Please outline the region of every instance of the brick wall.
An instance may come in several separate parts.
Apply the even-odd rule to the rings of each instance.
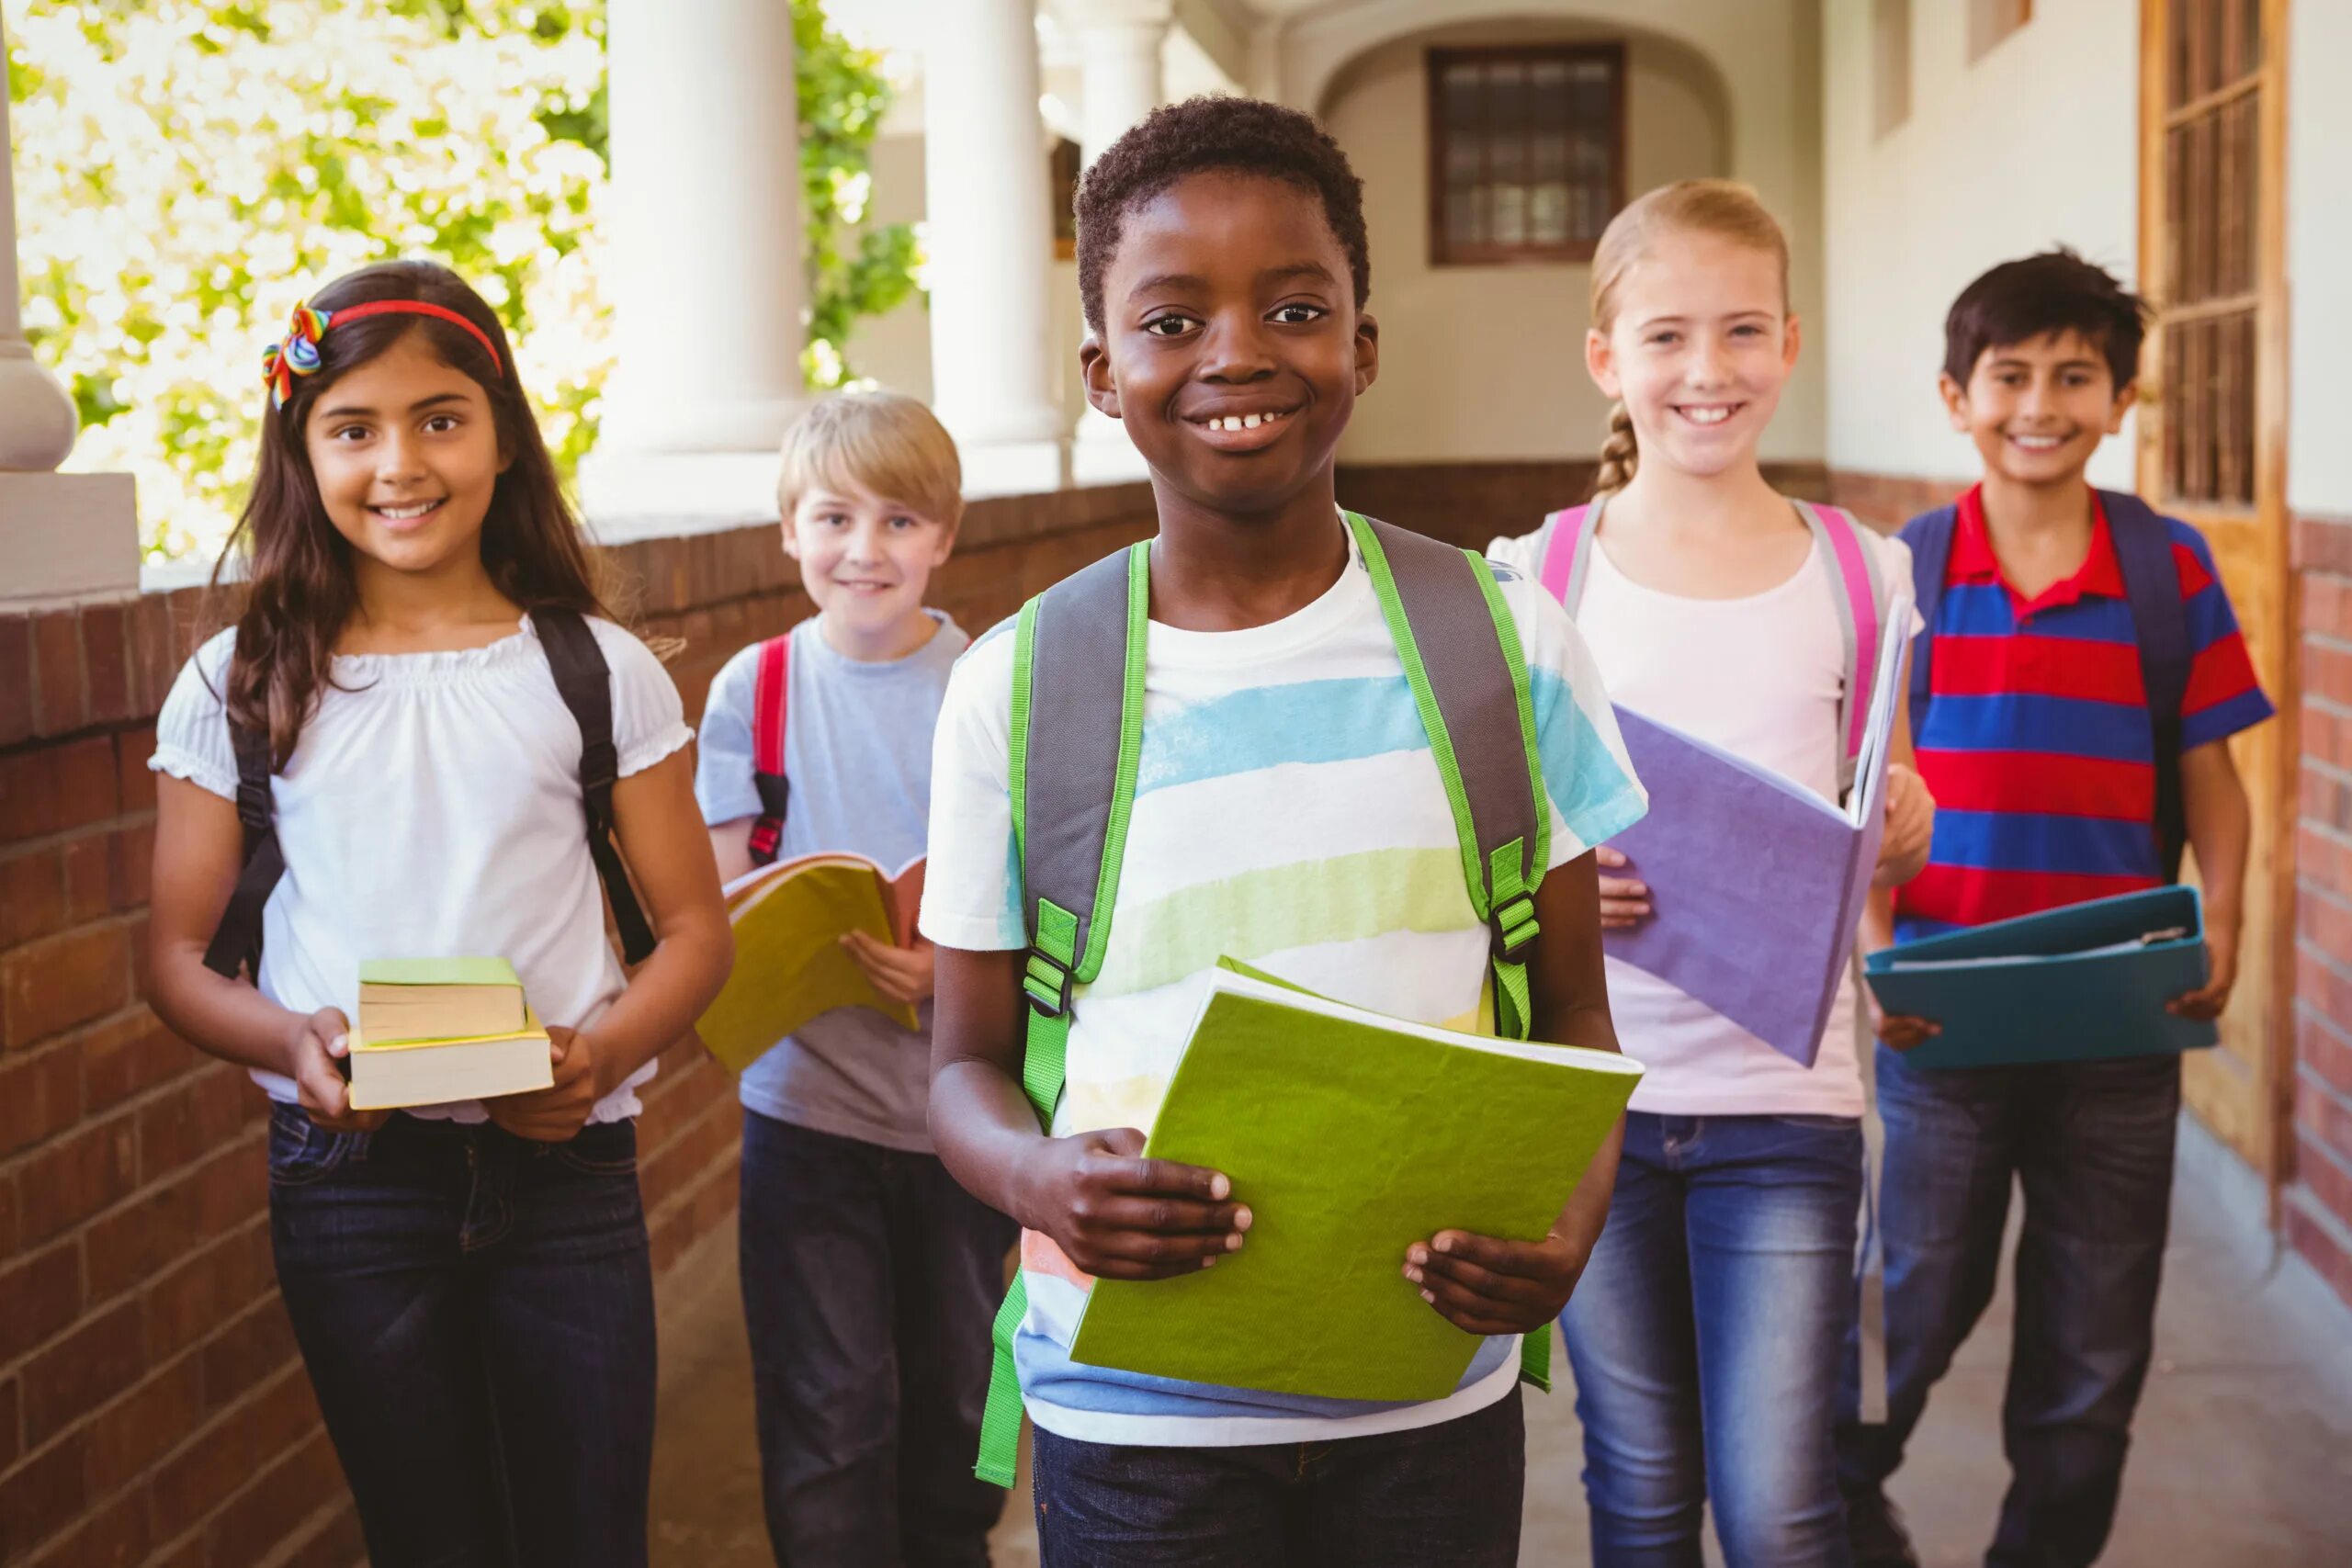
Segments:
[[[203,594],[191,591],[51,613],[0,615],[0,1564],[75,1568],[154,1563],[178,1568],[345,1568],[361,1553],[356,1526],[274,1288],[267,1228],[263,1098],[241,1072],[201,1055],[166,1032],[143,1003],[147,885],[153,827],[153,719],[201,624]],[[644,631],[685,640],[672,667],[693,715],[724,659],[808,613],[770,529],[628,544],[612,551]],[[1150,496],[1137,485],[976,503],[933,598],[975,633],[1010,613],[1026,594],[1150,530]],[[642,1181],[658,1276],[734,1208],[739,1112],[726,1074],[684,1044],[666,1053],[641,1120]]]
[[[2352,1304],[2352,518],[2305,517],[2297,522],[2296,551],[2301,609],[2301,806],[2297,853],[2297,994],[2294,1010],[2292,1181],[2282,1212],[2289,1242]]]

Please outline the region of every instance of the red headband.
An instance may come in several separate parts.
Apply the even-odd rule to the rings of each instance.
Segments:
[[[480,326],[456,310],[425,301],[389,298],[330,311],[305,305],[296,307],[285,341],[264,351],[264,380],[272,392],[273,407],[281,407],[291,394],[293,376],[313,374],[321,365],[320,342],[330,324],[383,314],[413,314],[428,316],[455,324],[471,335],[489,355],[495,373],[503,373],[500,357],[490,337]]]

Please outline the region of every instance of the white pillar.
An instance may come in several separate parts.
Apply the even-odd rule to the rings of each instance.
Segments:
[[[1096,0],[1074,20],[1080,45],[1082,160],[1089,166],[1118,137],[1163,102],[1162,51],[1170,19],[1172,0]],[[1080,483],[1104,483],[1145,478],[1148,469],[1121,423],[1089,406],[1080,417],[1074,434],[1071,465],[1074,479]]]
[[[61,475],[53,472],[72,450],[79,427],[74,402],[54,378],[34,359],[22,327],[17,254],[8,95],[0,87],[0,605],[134,593],[138,585],[139,547],[133,482],[124,474]],[[6,36],[0,36],[0,59],[6,59]]]
[[[1033,0],[957,0],[933,7],[927,19],[924,90],[927,271],[934,409],[959,444],[968,493],[1017,493],[1057,489],[1065,479],[1066,453],[1057,395],[1050,296],[1052,253],[1047,150],[1038,107],[1040,86]]]
[[[791,8],[778,0],[696,0],[690,5],[611,0],[606,25],[612,178],[607,213],[616,361],[605,393],[597,449],[582,467],[583,501],[600,539],[691,530],[773,519],[777,451],[784,429],[806,401],[804,231]]]

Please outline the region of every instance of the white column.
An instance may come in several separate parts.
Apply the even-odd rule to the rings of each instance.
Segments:
[[[1051,220],[1046,143],[1038,108],[1040,86],[1033,0],[957,0],[933,7],[927,19],[924,85],[927,275],[935,412],[958,441],[968,493],[1017,493],[1057,489],[1065,479],[1066,452],[1057,403],[1050,298]]]
[[[1089,165],[1114,141],[1162,102],[1164,96],[1161,59],[1172,8],[1171,0],[1097,0],[1074,21],[1080,45],[1082,159]],[[1088,406],[1075,428],[1071,465],[1078,483],[1106,483],[1145,478],[1148,468],[1120,423]]]
[[[583,501],[600,539],[725,526],[774,518],[776,454],[784,430],[807,400],[800,356],[805,344],[805,270],[794,42],[790,7],[777,0],[611,0],[606,22],[612,180],[606,214],[616,352],[596,450],[582,467]]]
[[[139,547],[133,481],[128,474],[59,475],[53,471],[71,452],[79,428],[74,404],[57,380],[35,360],[22,329],[7,93],[0,87],[0,606],[134,593],[138,585]],[[0,36],[0,59],[6,59],[6,36]]]

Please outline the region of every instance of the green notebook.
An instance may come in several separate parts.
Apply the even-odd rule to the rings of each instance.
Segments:
[[[1416,1402],[1441,1398],[1456,1388],[1481,1340],[1443,1320],[1400,1274],[1407,1247],[1448,1228],[1529,1241],[1544,1235],[1625,1106],[1642,1068],[1628,1057],[1578,1048],[1512,1042],[1399,1021],[1315,995],[1226,959],[1216,974],[1148,1139],[1147,1155],[1224,1170],[1254,1215],[1247,1244],[1209,1270],[1159,1281],[1095,1281],[1070,1352],[1079,1362],[1231,1387],[1325,1397]]]
[[[372,1044],[468,1038],[512,1033],[525,1028],[526,1003],[522,985],[510,962],[501,957],[369,959],[359,964],[358,1025]]]

